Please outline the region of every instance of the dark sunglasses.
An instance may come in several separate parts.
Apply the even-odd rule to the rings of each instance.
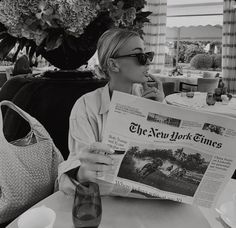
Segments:
[[[151,62],[152,61],[154,56],[154,52],[148,52],[144,53],[140,53],[125,55],[118,56],[114,57],[114,59],[118,58],[129,57],[136,57],[140,65],[146,65],[148,60]]]

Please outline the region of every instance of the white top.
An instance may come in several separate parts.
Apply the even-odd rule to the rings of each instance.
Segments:
[[[68,159],[60,164],[59,167],[58,179],[59,181],[59,189],[67,194],[74,195],[75,186],[74,185],[69,178],[65,173],[71,170],[80,166],[80,162],[78,158],[80,154],[82,148],[91,144],[95,142],[101,142],[103,135],[104,131],[109,108],[110,102],[109,88],[107,83],[106,86],[95,90],[91,92],[84,95],[77,100],[72,109],[70,117],[69,132],[69,149],[70,153]],[[141,96],[143,89],[142,84],[133,84],[132,94],[134,95]]]

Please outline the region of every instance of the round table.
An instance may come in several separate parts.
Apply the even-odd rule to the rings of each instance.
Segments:
[[[184,82],[185,83],[197,85],[198,78],[201,78],[202,76],[198,74],[194,74],[194,75],[192,74],[189,78],[187,75],[171,76],[160,74],[151,74],[153,75],[157,78],[162,82],[174,82],[175,84],[175,91],[179,91],[180,82]]]
[[[236,98],[233,97],[229,102],[228,104],[224,104],[221,102],[216,102],[215,105],[208,106],[206,103],[206,93],[196,92],[194,92],[194,97],[192,98],[188,98],[185,94],[183,97],[183,93],[177,93],[166,96],[165,101],[169,104],[181,107],[196,109],[200,111],[205,111],[230,116],[236,118]]]
[[[152,228],[156,227],[167,228],[173,227],[178,228],[211,228],[207,220],[203,215],[199,208],[190,205],[164,200],[155,200],[133,199],[118,197],[102,197],[102,220],[99,228]],[[39,203],[36,206],[44,205],[52,209],[56,212],[56,220],[54,228],[73,228],[72,215],[73,198],[65,195],[61,192],[57,192],[55,193]],[[17,228],[17,219],[6,227],[8,228]]]
[[[98,228],[119,228],[123,227],[132,228],[152,228],[156,227],[167,228],[173,227],[178,228],[223,228],[225,227],[223,223],[219,218],[219,214],[213,209],[209,209],[165,200],[132,199],[119,197],[102,197],[102,206],[103,212],[101,225]],[[44,205],[53,209],[56,213],[56,220],[54,228],[73,228],[72,217],[72,213],[73,197],[65,195],[59,191],[41,201],[33,207]],[[236,185],[236,180],[231,179],[226,186],[219,199],[217,204],[217,208],[223,203],[232,199],[232,194],[235,193]],[[7,228],[17,228],[17,218],[12,223],[7,226]]]

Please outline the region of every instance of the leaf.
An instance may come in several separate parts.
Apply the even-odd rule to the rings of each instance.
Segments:
[[[0,32],[0,40],[5,38],[5,36],[6,38],[8,34],[4,31],[5,32]]]
[[[142,23],[142,24],[148,22],[149,22],[151,21],[147,18],[143,18],[138,21]]]
[[[63,40],[63,36],[61,32],[53,31],[49,33],[47,39],[46,38],[46,43],[45,47],[46,51],[50,51],[55,49],[59,47],[62,44]]]
[[[145,18],[149,16],[149,15],[153,13],[150,11],[141,11],[143,12],[138,12],[136,15],[137,18]]]
[[[7,30],[5,26],[1,23],[0,24],[0,34],[2,31],[6,31]]]
[[[12,49],[15,46],[17,39],[9,35],[3,39],[2,40],[0,43],[0,60],[3,60],[8,54]]]
[[[12,58],[12,62],[15,62],[17,58],[19,51],[23,49],[27,41],[27,40],[23,38],[23,39],[18,40],[19,45],[18,46],[17,50]]]
[[[46,43],[46,39],[44,39],[40,44],[40,45],[36,47],[36,57],[37,57],[46,51],[45,50],[44,48]]]
[[[141,23],[150,22],[149,18],[146,18],[151,14],[153,13],[149,11],[144,11],[146,12],[140,12],[136,14],[136,17],[135,22],[137,22],[137,21]]]
[[[33,63],[32,60],[33,56],[36,51],[37,46],[35,44],[31,46],[29,53],[29,60],[31,64]]]
[[[30,46],[28,46],[30,45],[26,46],[26,53],[29,54]]]

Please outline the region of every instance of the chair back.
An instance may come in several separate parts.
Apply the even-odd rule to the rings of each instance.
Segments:
[[[84,94],[94,90],[107,84],[107,80],[98,80],[92,78],[93,74],[90,72],[83,71],[78,73],[72,72],[70,77],[70,72],[51,72],[45,72],[44,76],[35,78],[31,76],[17,76],[12,78],[6,82],[0,91],[0,101],[5,100],[10,100],[22,109],[38,120],[43,125],[50,135],[58,149],[60,150],[65,160],[69,156],[68,141],[69,119],[71,110],[76,100]],[[29,125],[13,111],[5,108],[4,113],[4,134],[8,142],[24,137],[29,131]]]
[[[180,82],[179,87],[179,92],[184,92],[197,91],[197,89],[198,85],[196,84],[188,83],[184,82]]]
[[[2,87],[7,80],[6,74],[5,71],[4,72],[0,72],[0,89]]]
[[[214,92],[215,88],[219,87],[218,86],[219,78],[198,78],[198,91],[201,92]]]
[[[175,83],[173,82],[163,82],[162,85],[163,85],[163,89],[165,96],[167,96],[171,94],[175,93]]]

